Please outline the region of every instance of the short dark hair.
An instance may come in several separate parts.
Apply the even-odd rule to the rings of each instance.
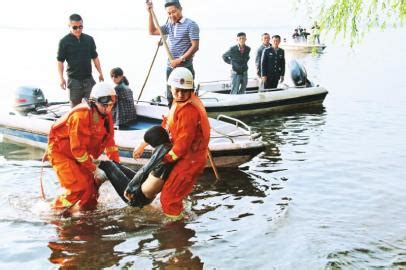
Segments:
[[[276,38],[280,40],[281,40],[281,39],[280,35],[273,35],[272,38]]]
[[[165,8],[170,6],[174,6],[178,9],[182,9],[180,2],[177,0],[166,0],[165,7]]]
[[[82,17],[78,14],[71,14],[69,17],[69,21],[83,21]]]
[[[270,36],[268,35],[270,34],[266,32],[261,35],[262,37],[266,35]]]
[[[243,32],[239,32],[237,35],[237,37],[245,36],[247,35]]]
[[[151,145],[152,147],[156,147],[162,144],[169,143],[170,143],[170,141],[168,133],[163,127],[159,126],[153,126],[146,131],[144,135],[144,141]]]

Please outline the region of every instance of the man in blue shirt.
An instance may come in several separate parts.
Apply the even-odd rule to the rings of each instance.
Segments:
[[[166,0],[165,4],[165,8],[169,18],[169,21],[164,25],[160,26],[163,34],[167,36],[167,38],[169,49],[173,57],[173,60],[168,60],[167,70],[166,74],[168,78],[173,69],[177,67],[184,67],[190,70],[194,78],[195,73],[193,67],[193,57],[199,48],[199,28],[196,22],[187,18],[183,17],[182,8],[178,0]],[[156,25],[154,24],[151,10],[153,6],[151,2],[147,2],[147,8],[149,12],[149,33],[152,35],[160,35],[159,31]],[[169,107],[171,106],[173,98],[170,89],[167,93]]]

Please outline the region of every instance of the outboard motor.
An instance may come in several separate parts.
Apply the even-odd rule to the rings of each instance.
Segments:
[[[308,87],[313,85],[307,78],[307,74],[306,70],[302,64],[297,61],[298,60],[293,59],[290,63],[290,67],[291,77],[293,82],[295,86],[304,86]]]
[[[41,89],[37,87],[27,86],[20,86],[15,91],[15,100],[14,109],[18,112],[23,114],[32,113],[42,113],[40,109],[45,107],[47,105],[47,101]]]

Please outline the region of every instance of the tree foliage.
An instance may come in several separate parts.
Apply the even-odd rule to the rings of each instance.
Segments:
[[[406,16],[406,0],[332,0],[330,1],[324,0],[319,13],[318,20],[321,26],[322,32],[327,33],[333,33],[335,38],[340,35],[343,35],[344,39],[349,38],[351,45],[357,42],[369,31],[373,28],[379,28],[384,29],[388,27],[403,27]]]

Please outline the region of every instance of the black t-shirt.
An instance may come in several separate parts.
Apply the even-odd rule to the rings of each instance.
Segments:
[[[92,76],[92,69],[91,60],[98,56],[95,43],[93,38],[89,35],[82,33],[79,39],[78,39],[73,35],[69,33],[60,40],[58,48],[57,59],[58,61],[62,62],[66,61],[68,63],[67,72],[69,78],[77,79],[80,80],[88,78]]]

